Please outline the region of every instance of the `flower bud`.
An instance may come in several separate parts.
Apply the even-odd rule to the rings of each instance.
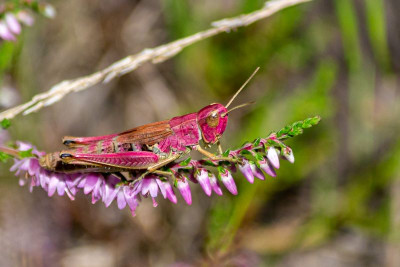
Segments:
[[[254,181],[254,175],[251,167],[248,160],[244,159],[243,160],[243,165],[240,164],[238,165],[239,169],[245,177],[250,183],[253,183]]]
[[[267,157],[270,162],[274,168],[279,169],[280,165],[279,162],[279,158],[276,149],[274,147],[270,147],[267,152]]]
[[[217,195],[221,195],[223,194],[218,182],[217,179],[214,174],[210,174],[209,178],[211,186],[213,190]]]
[[[261,170],[254,164],[251,163],[250,166],[252,170],[253,175],[257,177],[257,178],[261,180],[265,180],[265,177]]]
[[[276,177],[276,173],[274,169],[271,165],[267,159],[263,159],[265,160],[259,162],[260,166],[261,169],[268,175],[274,177]]]
[[[1,38],[8,41],[15,41],[16,39],[14,35],[11,32],[5,23],[6,22],[0,21],[0,38]]]
[[[286,147],[281,151],[283,151],[283,155],[290,163],[294,163],[295,160],[294,157],[292,149],[290,147]]]
[[[19,34],[21,31],[21,26],[15,16],[11,13],[7,13],[5,16],[5,20],[8,27],[14,34]]]
[[[220,177],[222,182],[228,190],[230,192],[234,195],[237,195],[237,188],[234,180],[231,174],[228,170],[225,169],[224,171],[219,173]]]
[[[191,193],[188,181],[186,177],[181,178],[183,179],[178,179],[177,182],[177,186],[182,196],[188,205],[190,205],[192,204],[192,200]]]
[[[24,24],[28,26],[32,26],[34,22],[34,18],[26,11],[19,11],[16,15],[18,20],[22,22]]]
[[[208,171],[205,169],[200,169],[198,173],[196,175],[197,180],[201,186],[204,191],[206,195],[210,196],[212,192],[212,190],[208,174]]]

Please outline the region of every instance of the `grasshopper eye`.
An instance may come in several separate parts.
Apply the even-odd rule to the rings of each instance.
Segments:
[[[212,113],[206,118],[206,122],[209,127],[214,128],[218,126],[219,122],[219,118],[218,113]]]

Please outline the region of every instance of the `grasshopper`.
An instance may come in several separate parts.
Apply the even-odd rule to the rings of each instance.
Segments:
[[[225,131],[228,120],[228,113],[251,103],[246,103],[227,110],[236,97],[253,77],[259,69],[258,67],[225,106],[218,103],[211,104],[201,109],[197,112],[175,117],[171,119],[148,124],[131,129],[121,133],[94,137],[75,137],[67,136],[63,138],[63,144],[69,148],[60,152],[49,153],[39,159],[40,165],[50,171],[75,173],[84,172],[118,173],[123,172],[138,172],[142,174],[141,178],[150,173],[166,174],[159,169],[178,159],[195,149],[211,160],[229,160],[229,158],[215,155],[209,152],[200,146],[201,139],[207,147],[217,144],[221,155],[222,150],[219,140]]]

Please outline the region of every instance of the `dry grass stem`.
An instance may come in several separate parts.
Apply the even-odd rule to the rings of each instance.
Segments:
[[[212,28],[178,40],[150,49],[145,49],[137,54],[128,56],[114,63],[108,67],[92,74],[76,79],[63,81],[55,85],[49,91],[34,96],[30,101],[15,107],[6,110],[0,113],[0,120],[6,118],[10,119],[21,113],[26,115],[59,101],[68,94],[74,92],[79,92],[102,82],[107,82],[119,76],[123,75],[136,69],[145,62],[160,63],[172,57],[178,53],[184,48],[192,44],[223,32],[228,32],[237,28],[246,26],[271,15],[287,7],[301,3],[311,1],[309,0],[274,0],[266,3],[264,7],[251,13],[221,20],[212,23]]]

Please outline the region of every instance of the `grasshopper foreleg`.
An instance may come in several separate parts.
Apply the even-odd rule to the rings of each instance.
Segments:
[[[211,160],[220,161],[227,161],[236,163],[238,160],[234,158],[230,157],[218,156],[204,149],[199,145],[195,147],[197,151],[198,151],[205,156],[211,159]]]

